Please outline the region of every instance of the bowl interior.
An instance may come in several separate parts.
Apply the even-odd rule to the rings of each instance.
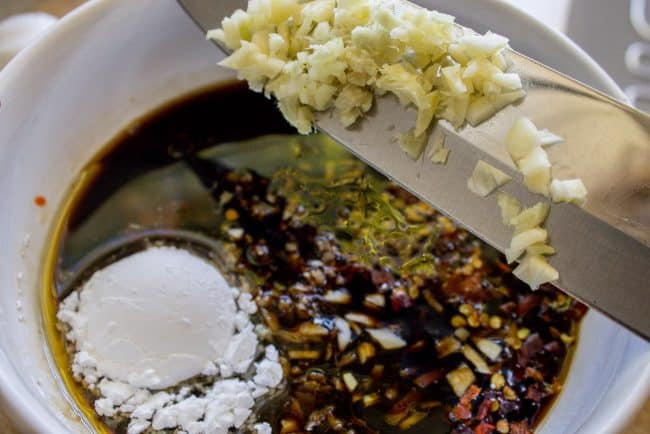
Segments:
[[[66,399],[48,365],[48,354],[41,331],[40,288],[40,268],[52,220],[68,189],[84,164],[129,123],[164,102],[195,89],[231,78],[233,74],[215,66],[221,53],[203,38],[201,33],[173,0],[93,1],[61,21],[48,36],[15,59],[0,76],[0,192],[5,199],[0,236],[0,323],[0,395],[16,419],[31,431],[46,432],[86,431]],[[649,348],[600,314],[590,312],[584,321],[578,346],[564,391],[540,428],[541,433],[574,432],[599,432],[612,426],[611,414],[625,417],[623,410],[640,397],[648,384]],[[489,27],[508,35],[526,35],[513,41],[514,47],[602,89],[620,96],[610,79],[587,58],[560,37],[512,9],[493,1],[459,0],[421,0],[421,4],[455,14],[460,22],[481,29]],[[44,207],[36,207],[32,199],[39,194],[48,200]],[[595,426],[593,414],[609,414],[610,418]],[[633,371],[641,374],[641,381],[634,378]],[[482,17],[479,24],[470,17]]]

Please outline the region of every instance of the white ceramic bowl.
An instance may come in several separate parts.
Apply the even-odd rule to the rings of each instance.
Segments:
[[[52,218],[79,170],[105,143],[131,121],[165,101],[193,89],[232,76],[214,65],[221,54],[207,41],[172,0],[99,0],[88,3],[63,19],[48,35],[16,58],[0,75],[0,283],[0,397],[6,412],[15,420],[20,432],[56,433],[86,431],[47,363],[47,351],[41,331],[39,275],[40,266]],[[597,313],[590,312],[584,320],[578,347],[564,391],[539,429],[539,433],[602,433],[615,431],[625,423],[647,396],[650,385],[650,347]],[[424,0],[420,3],[457,15],[461,23],[483,30],[489,27],[512,38],[514,47],[615,96],[624,97],[608,76],[571,42],[523,14],[499,2],[484,0]],[[47,197],[47,205],[39,209],[32,201],[37,194]]]

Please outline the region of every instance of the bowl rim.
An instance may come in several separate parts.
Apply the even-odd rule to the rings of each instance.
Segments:
[[[591,69],[605,85],[603,91],[613,97],[627,103],[628,98],[624,92],[609,74],[605,70],[602,66],[598,63],[581,47],[566,35],[557,29],[546,24],[539,19],[523,9],[516,6],[506,0],[484,0],[489,3],[496,3],[502,8],[509,11],[509,13],[517,17],[520,21],[525,22],[530,26],[543,31],[552,38],[554,42],[572,52],[583,63]]]
[[[602,91],[626,103],[628,102],[628,97],[610,75],[582,48],[565,34],[554,28],[549,26],[534,16],[524,10],[505,0],[487,0],[488,3],[493,2],[509,12],[523,22],[544,31],[559,45],[563,46],[577,57],[597,75],[606,86]],[[616,413],[608,420],[608,424],[602,427],[602,432],[620,432],[626,428],[650,398],[650,365],[647,365],[643,371],[639,372],[638,381],[634,389],[630,391],[626,401],[618,404]],[[629,340],[626,347],[630,346]]]
[[[90,0],[69,13],[47,31],[43,36],[20,53],[0,72],[0,90],[15,80],[20,80],[20,75],[24,68],[28,68],[33,59],[37,58],[40,52],[56,45],[57,36],[74,31],[78,27],[83,27],[84,23],[91,21],[99,14],[129,0]],[[61,426],[55,415],[48,411],[42,412],[40,405],[35,405],[28,391],[14,373],[5,369],[0,369],[0,398],[6,410],[10,411],[16,423],[39,432],[52,432],[53,426]],[[625,95],[610,76],[583,50],[561,32],[546,25],[521,9],[503,0],[483,0],[488,6],[499,8],[506,14],[547,36],[556,44],[577,57],[600,81],[606,92],[621,100],[626,100]],[[650,365],[639,374],[637,385],[629,392],[627,398],[617,406],[617,412],[613,414],[603,432],[620,431],[645,402],[645,398],[650,394]],[[0,349],[0,360],[5,359],[5,355]],[[0,148],[0,156],[7,150]]]

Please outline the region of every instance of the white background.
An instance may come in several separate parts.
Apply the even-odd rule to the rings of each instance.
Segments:
[[[560,31],[564,32],[567,27],[570,10],[571,0],[501,0],[514,5],[544,22],[548,25]]]

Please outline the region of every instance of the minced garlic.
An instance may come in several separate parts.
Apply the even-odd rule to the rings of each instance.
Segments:
[[[511,263],[521,259],[513,274],[533,289],[537,289],[542,284],[559,279],[559,273],[548,263],[546,256],[555,254],[555,249],[546,243],[548,236],[547,231],[541,227],[549,213],[550,207],[548,203],[541,202],[531,207],[523,209],[520,203],[514,198],[504,193],[500,193],[498,201],[505,224],[514,227],[514,233],[510,247],[505,250],[507,261]]]
[[[500,170],[481,160],[479,160],[475,167],[472,175],[468,180],[467,184],[470,191],[480,196],[485,197],[492,193],[496,189],[504,185],[511,180],[511,177]]]
[[[396,96],[404,106],[413,106],[418,109],[417,119],[412,129],[400,137],[400,142],[408,148],[411,157],[420,155],[429,127],[435,119],[443,118],[458,127],[467,122],[474,124],[482,122],[507,105],[520,99],[525,95],[519,75],[507,72],[508,64],[505,54],[509,39],[490,32],[480,35],[456,25],[452,16],[412,6],[398,8],[389,2],[374,0],[250,0],[246,11],[239,10],[223,20],[220,28],[209,32],[207,37],[219,42],[233,52],[221,65],[237,70],[240,78],[247,80],[251,89],[276,98],[280,109],[288,121],[305,135],[313,130],[314,113],[332,109],[345,127],[353,124],[372,108],[375,95],[390,93]]]
[[[539,130],[529,118],[519,118],[513,125],[507,134],[505,140],[506,149],[524,177],[524,183],[529,191],[549,197],[555,202],[569,202],[582,206],[586,201],[587,191],[581,179],[563,180],[552,179],[550,158],[544,148],[564,141],[563,138],[547,130]],[[550,204],[541,202],[532,207],[522,210],[519,201],[502,192],[498,198],[504,224],[516,228],[510,246],[505,250],[507,261],[511,263],[521,258],[520,264],[513,272],[519,279],[527,283],[534,289],[543,283],[559,279],[559,273],[547,262],[546,257],[555,254],[555,249],[546,243],[548,234],[541,226],[548,216],[550,209]]]

